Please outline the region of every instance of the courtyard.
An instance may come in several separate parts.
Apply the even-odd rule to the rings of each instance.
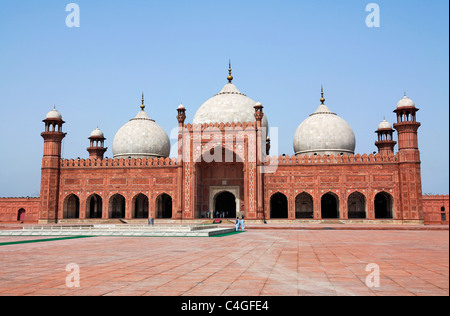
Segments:
[[[449,296],[449,239],[448,230],[298,230],[250,229],[245,232],[218,237],[184,237],[180,238],[168,237],[108,237],[62,238],[37,236],[31,237],[0,237],[0,296],[15,295],[45,296],[49,295],[78,296],[266,296],[351,296],[355,295],[372,296],[406,295],[411,296]],[[73,271],[67,267],[79,267],[79,286],[68,287],[67,281]],[[367,283],[377,271],[367,267],[379,267],[379,284]]]

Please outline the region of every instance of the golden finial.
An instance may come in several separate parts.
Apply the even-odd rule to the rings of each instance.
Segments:
[[[145,109],[144,100],[144,93],[142,93],[142,98],[141,102],[142,100],[141,109],[144,110]]]
[[[227,78],[230,84],[231,84],[233,79],[231,65],[231,60],[229,60],[229,76]]]
[[[325,101],[324,95],[323,84],[321,87],[321,98],[320,100],[322,104],[323,106]]]

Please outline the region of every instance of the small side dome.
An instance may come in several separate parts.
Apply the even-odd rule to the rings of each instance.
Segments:
[[[403,98],[398,102],[397,107],[398,108],[411,107],[415,107],[415,103],[408,97],[407,98],[406,93]]]
[[[59,111],[57,111],[55,107],[51,111],[47,113],[46,118],[47,119],[55,119],[62,120],[62,116]]]
[[[169,157],[170,153],[170,140],[164,129],[148,116],[144,109],[145,109],[144,100],[142,100],[141,110],[136,116],[123,126],[119,130],[116,134],[113,141],[113,154],[115,159],[126,158],[130,157],[134,158]]]
[[[378,130],[387,129],[392,129],[392,125],[384,119],[378,126]]]
[[[323,87],[322,92],[321,104],[315,112],[299,125],[294,136],[294,149],[295,155],[316,155],[314,154],[328,155],[332,154],[337,155],[349,155],[354,154],[356,143],[355,135],[352,129],[346,121],[331,111],[325,104],[325,100],[323,96]]]

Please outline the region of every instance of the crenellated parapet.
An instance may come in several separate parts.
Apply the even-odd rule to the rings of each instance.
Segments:
[[[440,195],[428,194],[424,194],[423,197],[423,199],[432,200],[442,200],[444,199],[449,200],[449,196],[448,194],[446,195]]]
[[[104,160],[96,159],[61,159],[61,168],[99,168],[130,167],[173,167],[177,166],[177,159],[173,158],[136,158],[126,159],[120,158],[122,159],[102,159]]]
[[[188,124],[184,125],[185,130],[189,132],[194,131],[194,132],[203,131],[209,129],[218,129],[222,130],[227,129],[236,129],[243,130],[251,128],[251,129],[255,129],[256,127],[256,122],[246,122],[240,123],[242,122],[234,123],[236,122],[228,123],[230,122],[226,123],[214,123],[192,124]]]
[[[355,155],[315,155],[307,156],[297,155],[289,156],[277,156],[267,157],[266,164],[274,165],[291,165],[314,164],[345,164],[382,163],[394,163],[398,162],[398,155],[390,154],[392,155],[371,154],[367,155],[367,154],[360,155],[360,154]]]

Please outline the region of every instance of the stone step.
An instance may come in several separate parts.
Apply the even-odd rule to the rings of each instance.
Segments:
[[[92,237],[103,236],[130,237],[207,237],[230,233],[236,230],[233,228],[225,228],[211,227],[207,229],[188,229],[184,228],[180,229],[153,229],[149,228],[135,229],[127,228],[129,229],[102,228],[102,229],[92,227],[80,229],[68,228],[67,227],[63,229],[47,229],[43,228],[39,229],[32,229],[14,230],[0,231],[0,236],[94,236]]]

